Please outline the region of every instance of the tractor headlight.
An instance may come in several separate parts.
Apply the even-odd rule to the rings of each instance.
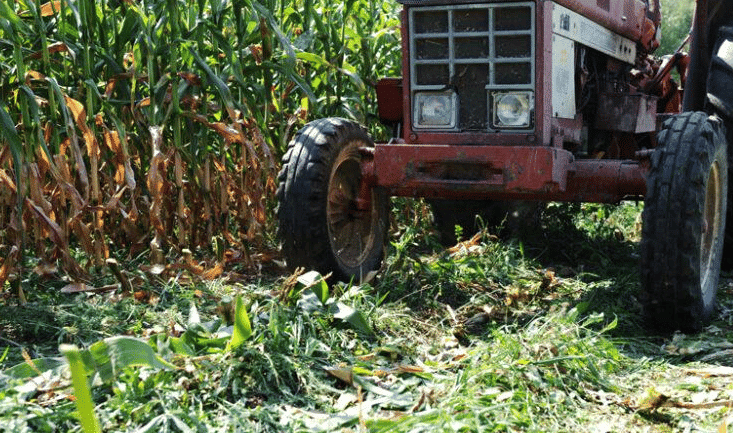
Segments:
[[[428,128],[451,129],[456,128],[457,118],[457,95],[450,90],[445,92],[421,92],[415,94],[414,103],[414,127],[419,128]]]
[[[523,91],[521,92],[498,92],[493,94],[493,126],[496,128],[527,128],[531,125],[532,112],[534,105],[533,92]]]

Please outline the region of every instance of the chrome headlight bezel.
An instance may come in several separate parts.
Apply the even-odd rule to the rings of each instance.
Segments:
[[[492,117],[491,122],[492,128],[499,130],[504,129],[532,129],[534,106],[534,92],[530,91],[496,91],[491,93],[491,97]]]
[[[413,110],[413,128],[418,129],[428,129],[453,130],[457,127],[458,121],[458,99],[457,94],[453,91],[450,90],[446,91],[434,92],[430,91],[416,92],[413,98],[414,105]]]

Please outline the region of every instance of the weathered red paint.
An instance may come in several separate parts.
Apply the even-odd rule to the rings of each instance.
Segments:
[[[539,0],[535,5],[535,104],[534,131],[527,133],[494,133],[483,131],[447,132],[412,129],[410,74],[406,73],[399,81],[381,82],[377,89],[385,96],[385,107],[380,100],[380,117],[395,121],[398,116],[390,111],[398,102],[395,90],[401,85],[401,104],[402,138],[386,144],[377,144],[374,149],[364,149],[364,162],[362,166],[362,184],[357,205],[362,211],[369,208],[371,197],[370,188],[383,188],[388,195],[460,199],[474,199],[615,202],[628,198],[642,198],[646,189],[646,167],[639,159],[631,159],[639,149],[638,134],[649,134],[644,146],[654,146],[653,133],[656,129],[656,99],[639,93],[623,96],[605,95],[603,109],[598,121],[602,129],[609,125],[611,144],[605,154],[606,159],[577,159],[569,149],[582,143],[584,122],[580,114],[574,119],[563,119],[552,116],[552,24],[553,2]],[[560,4],[585,16],[609,29],[639,43],[642,50],[650,51],[658,44],[656,29],[659,22],[659,0],[555,0]],[[416,5],[453,3],[449,0],[429,1],[406,1],[402,14],[402,71],[410,71],[408,9]],[[657,93],[669,97],[661,100],[665,107],[679,104],[676,89]],[[654,79],[653,88],[669,85],[669,67]],[[652,80],[653,73],[645,71],[637,85],[642,87]]]
[[[649,6],[647,2],[640,0],[554,0],[559,4],[592,20],[617,33],[643,45],[651,47],[656,31],[656,26],[653,21],[654,17],[647,18]]]
[[[634,94],[614,94],[600,93],[598,103],[599,108],[597,117],[595,120],[595,127],[599,129],[611,129],[615,131],[634,133],[646,133],[656,131],[657,99],[658,98],[640,93]]]
[[[402,78],[381,78],[376,85],[376,90],[378,102],[378,113],[379,117],[382,122],[398,122],[403,119],[402,82]]]
[[[611,160],[575,160],[569,151],[545,146],[483,146],[379,144],[371,152],[373,160],[363,164],[362,170],[364,182],[383,188],[391,195],[404,196],[422,196],[435,198],[496,199],[512,199],[566,201],[617,202],[625,198],[637,198],[643,196],[645,189],[645,168],[637,161]],[[369,187],[363,185],[361,199],[367,199]]]
[[[410,90],[411,86],[409,73],[404,73],[401,79],[403,109],[402,113],[403,131],[402,139],[407,143],[486,144],[551,145],[553,135],[551,129],[554,120],[545,115],[552,112],[551,87],[549,69],[552,63],[552,53],[549,42],[552,38],[552,17],[553,9],[552,2],[543,1],[535,4],[536,23],[535,42],[536,51],[535,76],[535,131],[531,134],[492,134],[478,131],[448,132],[413,130],[412,125],[412,110]],[[407,4],[401,13],[402,71],[410,71],[410,53],[408,17],[408,8]],[[432,2],[433,3],[448,4],[452,1]],[[431,2],[422,2],[426,4]]]

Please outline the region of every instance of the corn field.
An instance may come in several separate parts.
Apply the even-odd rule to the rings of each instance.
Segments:
[[[380,76],[399,75],[399,25],[396,3],[373,0],[350,0],[333,4],[324,0],[195,0],[156,0],[56,1],[0,0],[0,293],[9,279],[16,279],[25,256],[36,258],[38,263],[57,266],[75,280],[82,281],[112,256],[149,254],[151,264],[166,265],[187,250],[218,252],[219,262],[207,275],[216,276],[228,259],[251,265],[250,250],[262,245],[269,226],[279,158],[291,135],[310,118],[339,115],[373,125],[376,101],[373,85]]]

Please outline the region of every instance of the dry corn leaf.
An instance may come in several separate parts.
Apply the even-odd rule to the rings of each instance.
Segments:
[[[204,279],[207,280],[212,280],[219,277],[223,272],[223,265],[222,263],[218,263],[212,268],[210,268],[203,271],[200,276]]]
[[[63,250],[68,252],[68,247],[65,235],[59,225],[46,214],[43,209],[35,204],[28,198],[26,198],[26,204],[30,209],[49,230],[51,239],[54,244]]]
[[[65,95],[65,98],[67,105],[71,111],[76,122],[77,126],[82,133],[87,149],[88,156],[94,155],[99,156],[99,149],[95,138],[87,123],[86,116],[86,111],[82,103]]]
[[[41,16],[46,17],[52,16],[57,12],[61,11],[62,2],[59,0],[53,1],[42,4],[40,8]]]
[[[181,188],[179,191],[177,209],[177,214],[179,218],[181,221],[185,221],[186,218],[188,214],[188,210],[186,206],[185,205],[184,192]]]
[[[123,186],[117,190],[102,207],[90,207],[90,209],[95,210],[102,212],[109,212],[113,211],[118,208],[122,196],[127,189],[127,186]]]
[[[426,370],[418,366],[403,365],[399,365],[394,371],[398,373],[422,373]]]
[[[84,249],[88,254],[94,254],[94,250],[92,237],[89,228],[77,217],[70,220],[70,226],[76,234]]]
[[[187,259],[184,264],[183,267],[190,272],[197,276],[199,276],[204,272],[204,268],[196,263],[192,260],[191,259]]]
[[[4,184],[4,185],[14,193],[17,191],[15,183],[5,170],[0,168],[0,183]]]
[[[36,148],[36,161],[38,165],[40,173],[42,177],[51,169],[51,163],[46,152],[42,150],[40,146]],[[47,124],[46,130],[50,129]],[[45,140],[48,142],[48,139]]]
[[[30,183],[29,190],[32,200],[43,209],[45,213],[49,215],[52,213],[53,209],[51,203],[42,195],[43,188],[41,184],[41,180],[37,164],[32,163],[28,165],[29,173],[28,179]]]
[[[560,284],[560,281],[556,278],[555,273],[552,269],[548,269],[544,271],[539,289],[541,291],[545,291],[556,286]]]
[[[202,84],[201,78],[197,75],[193,73],[189,72],[179,72],[178,75],[182,78],[189,84],[196,86],[201,86]]]
[[[141,290],[139,291],[135,291],[133,295],[134,299],[139,302],[147,302],[150,298],[151,297],[150,292]]]
[[[81,184],[85,201],[89,196],[89,190],[88,173],[81,150],[78,144],[78,136],[74,124],[69,123],[67,127],[70,137],[67,143],[71,149],[73,157],[75,161],[78,174],[78,180]],[[72,111],[73,118],[75,119],[80,130],[86,129],[85,116],[85,112],[81,103],[65,95],[68,108]]]
[[[448,249],[449,254],[455,254],[461,252],[466,252],[470,251],[471,247],[479,245],[483,233],[479,232],[474,234],[472,238],[466,241],[460,242],[456,245]]]
[[[72,283],[65,286],[60,289],[60,292],[68,294],[73,293],[77,293],[96,290],[96,288],[92,286],[88,286],[82,282],[75,282],[77,283]]]
[[[126,73],[117,74],[111,77],[105,87],[105,92],[104,94],[105,98],[110,98],[111,95],[118,81],[125,79],[130,79],[134,76],[132,72],[124,72]]]
[[[25,79],[26,83],[30,83],[30,80],[43,81],[47,78],[46,77],[45,75],[37,71],[33,70],[29,70],[26,72]]]
[[[217,171],[222,172],[226,172],[226,169],[223,163],[223,161],[221,161],[214,159],[213,162]]]
[[[10,162],[11,160],[10,146],[3,146],[1,147],[0,148],[0,165],[4,165],[6,161]]]
[[[65,43],[61,42],[56,42],[48,45],[48,50],[49,54],[54,54],[60,52],[68,52],[68,47]],[[27,60],[35,60],[40,59],[44,56],[42,51],[37,51],[33,53],[26,57]]]
[[[56,179],[63,192],[67,196],[63,199],[70,199],[72,204],[73,213],[78,213],[84,208],[85,202],[81,195],[73,185],[73,180],[70,171],[69,165],[63,155],[54,155],[54,160],[57,168],[58,168],[57,172],[58,178]]]
[[[51,263],[44,263],[42,262],[34,267],[33,272],[41,277],[47,277],[56,274],[58,270],[56,265]]]
[[[83,271],[75,260],[71,257],[67,241],[66,240],[65,233],[58,224],[46,215],[41,208],[35,205],[30,199],[26,198],[25,202],[28,207],[46,227],[53,243],[57,246],[57,251],[61,254],[64,266],[70,274],[77,276],[84,275]]]
[[[205,116],[196,114],[196,115],[191,116],[193,120],[203,124],[207,127],[213,130],[220,135],[223,139],[229,143],[244,143],[244,138],[240,132],[233,128],[227,125],[222,122],[209,122]]]
[[[717,377],[722,377],[733,376],[733,367],[723,366],[719,366],[715,367],[706,368],[698,369],[688,369],[684,372],[689,375],[695,375],[700,376],[704,378]]]
[[[332,376],[350,385],[353,385],[353,372],[352,368],[324,367],[325,371]]]
[[[2,289],[10,274],[10,270],[14,267],[17,260],[19,254],[19,250],[17,246],[13,246],[10,252],[4,260],[0,269],[0,293]]]

